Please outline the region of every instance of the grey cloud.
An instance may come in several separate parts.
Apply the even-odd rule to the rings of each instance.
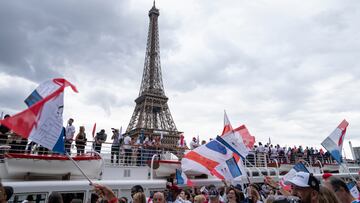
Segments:
[[[117,2],[87,1],[76,1],[49,2],[37,1],[21,1],[17,2],[7,1],[2,1],[0,7],[0,16],[2,28],[5,32],[1,32],[0,41],[2,45],[0,49],[0,65],[1,71],[31,79],[39,82],[50,77],[64,74],[64,70],[70,65],[81,67],[89,73],[102,74],[104,78],[111,76],[115,73],[135,76],[133,64],[138,64],[131,61],[139,50],[145,54],[144,46],[146,39],[147,17],[143,16],[143,23],[138,26],[132,26],[139,23],[137,15],[129,15],[124,6],[126,1]],[[76,69],[67,71],[77,72],[82,70]],[[135,69],[142,69],[141,65]]]

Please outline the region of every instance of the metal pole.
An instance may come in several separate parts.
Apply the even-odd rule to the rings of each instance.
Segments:
[[[277,159],[276,158],[272,160],[275,161],[277,170],[276,171],[276,175],[277,173],[278,180],[280,180],[279,169],[279,165]]]
[[[93,185],[93,183],[90,179],[84,172],[76,162],[77,161],[73,160],[73,158],[66,152],[65,154],[74,164],[79,170],[88,181],[89,181],[90,185]]]
[[[157,156],[157,154],[155,154],[152,156],[151,163],[150,171],[151,169],[150,174],[150,179],[153,180],[153,167],[154,161]]]
[[[318,162],[320,166],[321,173],[324,173],[323,167],[321,162],[322,161],[318,160],[314,163],[317,163]]]
[[[350,171],[347,167],[346,165],[342,164],[339,165],[341,166],[346,170],[347,170],[348,173],[353,180],[353,182],[354,180],[356,184],[357,181],[353,175],[352,175]]]

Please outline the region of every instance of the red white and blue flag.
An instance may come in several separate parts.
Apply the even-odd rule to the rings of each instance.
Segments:
[[[222,175],[224,180],[228,180],[230,181],[243,175],[243,171],[240,168],[238,164],[238,161],[233,157],[218,165],[215,169],[217,172],[218,173]]]
[[[212,140],[204,145],[202,145],[192,150],[185,154],[181,161],[183,171],[186,172],[190,171],[195,172],[200,172],[205,174],[214,175],[220,178],[223,176],[216,174],[212,174],[212,172],[215,168],[215,167],[229,159],[233,156],[232,151],[228,149],[216,140]]]
[[[321,144],[332,156],[340,165],[342,161],[342,155],[341,155],[343,143],[346,132],[347,126],[350,124],[344,119],[332,133],[324,140]]]
[[[34,91],[31,94],[25,101],[29,108],[17,114],[0,121],[2,125],[5,125],[18,135],[31,140],[53,151],[65,153],[63,136],[64,134],[63,123],[64,91],[65,87],[70,86],[77,93],[76,87],[66,80],[62,78],[58,78],[56,79],[50,80],[43,83]]]
[[[223,132],[221,136],[217,136],[216,139],[218,141],[224,145],[239,156],[244,159],[248,154],[252,147],[255,142],[255,137],[251,136],[245,125],[243,125],[239,127],[235,130],[233,130],[232,126],[227,116],[226,111],[224,114],[224,125]]]
[[[357,188],[357,186],[355,182],[354,181],[350,181],[352,182],[347,183],[347,186],[350,192],[353,197],[359,200],[360,198],[360,194]]]
[[[193,184],[191,180],[189,179],[188,178],[185,173],[181,170],[180,169],[176,169],[176,177],[177,183],[178,185],[182,185],[193,186]]]
[[[243,160],[247,153],[242,153],[233,147],[242,144],[246,149],[246,147],[242,141],[240,134],[231,129],[232,128],[225,112],[225,124],[223,132],[226,133],[219,140],[218,138],[198,147],[195,149],[185,154],[181,161],[182,167],[183,172],[198,172],[218,177],[219,179],[232,180],[242,175],[246,175],[243,165]],[[234,134],[241,139],[237,139],[235,145],[227,143],[229,134]],[[234,166],[238,166],[235,169]],[[220,140],[224,142],[218,141]]]

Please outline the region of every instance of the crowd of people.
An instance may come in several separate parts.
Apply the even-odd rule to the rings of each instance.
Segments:
[[[118,164],[122,160],[124,165],[145,165],[147,161],[151,159],[151,157],[159,151],[161,146],[161,139],[159,135],[154,136],[146,135],[142,132],[140,136],[136,137],[131,137],[127,134],[121,134],[119,129],[112,128],[111,145],[111,163]],[[67,123],[67,125],[64,129],[64,149],[68,154],[72,154],[72,148],[76,146],[76,154],[81,155],[85,154],[85,148],[87,144],[92,142],[92,150],[101,153],[104,143],[109,144],[106,142],[108,137],[105,129],[102,129],[93,136],[93,141],[89,142],[85,130],[85,126],[80,126],[78,132],[73,124],[75,119],[70,118]],[[28,140],[14,133],[4,125],[0,125],[0,147],[5,146],[9,148],[0,148],[0,161],[2,158],[6,149],[10,153],[35,153],[41,155],[52,153],[47,149]],[[4,118],[10,117],[10,115],[6,115]]]
[[[311,164],[315,164],[318,160],[322,163],[332,163],[335,161],[331,157],[330,153],[326,151],[326,152],[321,148],[319,149],[312,147],[305,146],[305,148],[300,145],[291,147],[281,147],[279,144],[275,145],[269,143],[264,145],[259,141],[258,145],[254,145],[252,152],[257,155],[261,155],[266,154],[269,162],[276,160],[280,163],[295,163],[301,160],[305,160]]]
[[[211,185],[199,187],[192,187],[186,189],[179,187],[170,180],[167,185],[166,189],[159,191],[152,191],[149,197],[146,197],[143,187],[139,185],[132,186],[130,200],[128,201],[127,197],[116,197],[110,188],[102,185],[94,185],[99,194],[97,202],[146,203],[279,203],[288,202],[295,203],[299,202],[306,203],[359,203],[360,200],[352,195],[345,181],[330,175],[324,175],[322,181],[319,180],[310,173],[302,172],[297,172],[295,175],[284,183],[292,186],[290,191],[283,189],[280,184],[269,177],[268,176],[263,184],[256,184],[253,183],[240,185],[240,184],[235,185],[227,184],[224,180],[224,186],[218,187]]]
[[[226,184],[222,187],[215,187],[214,185],[184,189],[177,186],[172,180],[168,182],[167,188],[162,191],[151,192],[150,196],[146,198],[143,188],[139,185],[133,187],[130,200],[126,197],[116,197],[109,187],[101,185],[94,185],[96,193],[92,197],[92,202],[106,202],[113,203],[117,202],[126,203],[130,202],[137,203],[225,203],[250,203],[273,202],[307,202],[312,203],[335,202],[355,203],[359,202],[356,198],[352,196],[349,189],[344,181],[338,178],[331,176],[326,176],[320,181],[310,173],[298,172],[294,177],[284,183],[291,185],[291,191],[287,191],[280,184],[269,177],[265,178],[264,184],[256,184],[230,185]],[[161,146],[161,140],[160,136],[156,136],[152,137],[141,132],[139,137],[131,138],[128,134],[122,135],[118,129],[112,128],[111,145],[111,163],[119,163],[120,157],[123,153],[125,165],[130,165],[135,151],[137,156],[136,164],[142,165],[154,155]],[[254,159],[264,157],[267,162],[277,161],[279,163],[294,163],[302,159],[307,161],[312,164],[318,161],[325,163],[333,163],[330,154],[322,149],[318,149],[311,147],[293,146],[295,147],[281,147],[280,145],[264,144],[259,142],[248,155]],[[74,119],[70,118],[64,130],[64,147],[67,153],[71,153],[71,149],[75,142],[77,155],[81,155],[85,153],[85,147],[87,143],[87,138],[84,126],[80,126],[77,134],[74,124]],[[10,145],[10,152],[17,153],[31,153],[34,148],[35,144],[15,135],[5,126],[0,126],[0,145]],[[103,145],[106,141],[108,137],[104,129],[102,129],[94,135],[92,149],[100,154]],[[200,142],[199,138],[193,138],[188,147],[184,139],[182,134],[177,144],[178,149],[194,149],[207,143],[204,140]],[[0,185],[0,203],[6,202],[11,196],[13,190],[9,187],[4,187]],[[50,202],[62,202],[61,195],[54,193],[48,198]],[[47,153],[46,149],[42,149],[39,145],[37,154]],[[4,149],[0,148],[0,157]],[[257,165],[256,160],[252,163]]]
[[[313,176],[313,174],[304,172],[297,172],[294,176],[284,182],[284,184],[292,186],[290,190],[285,189],[281,184],[268,177],[265,178],[264,183],[259,184],[252,183],[231,185],[224,181],[223,186],[219,187],[212,185],[197,187],[179,187],[170,179],[166,187],[162,190],[150,192],[149,196],[146,196],[144,188],[140,185],[136,185],[131,188],[131,197],[121,196],[123,195],[116,196],[112,189],[104,185],[95,184],[93,185],[95,193],[92,194],[89,202],[94,203],[288,203],[347,203],[360,203],[359,197],[354,197],[345,181],[330,174],[324,174],[321,180]],[[4,203],[11,198],[13,191],[11,187],[3,187],[0,182],[0,203]],[[54,192],[48,198],[48,203],[61,203],[65,202],[61,194]],[[72,203],[83,201],[80,199],[67,200]]]
[[[111,163],[119,163],[120,159],[126,165],[144,165],[161,147],[161,136],[151,136],[142,132],[138,137],[131,137],[127,134],[121,134],[118,129],[112,128],[111,145]],[[260,141],[258,145],[254,145],[247,158],[254,165],[261,166],[260,160],[265,160],[267,163],[276,161],[279,163],[295,163],[302,159],[312,165],[319,161],[323,164],[334,162],[329,153],[320,148],[296,146],[292,147],[281,147],[279,144],[275,145],[268,143],[264,145]],[[0,145],[6,145],[10,146],[9,153],[34,153],[35,149],[37,154],[46,154],[50,152],[47,149],[32,142],[13,133],[5,126],[0,125]],[[64,146],[67,153],[71,154],[72,147],[76,147],[77,155],[81,155],[85,153],[85,147],[88,141],[84,126],[80,126],[77,132],[73,124],[75,120],[70,117],[64,130]],[[183,135],[181,135],[177,145],[176,153],[180,158],[187,148],[192,150],[199,146],[206,144],[205,139],[200,142],[199,138],[193,137],[188,147]],[[103,144],[106,143],[108,136],[104,129],[102,129],[93,136],[92,149],[100,154]],[[0,160],[4,152],[0,147]],[[137,157],[134,162],[133,157]],[[6,114],[5,118],[10,116]]]
[[[310,173],[302,172],[297,172],[295,176],[284,182],[292,187],[290,191],[284,189],[281,184],[268,177],[265,178],[264,183],[256,183],[231,185],[224,182],[224,186],[218,187],[211,185],[199,187],[188,187],[182,188],[171,182],[168,183],[165,189],[157,191],[151,191],[149,196],[145,195],[142,185],[136,185],[131,188],[131,197],[122,196],[120,193],[118,198],[108,186],[97,184],[93,185],[95,193],[92,194],[89,202],[94,203],[287,203],[285,202],[294,203],[300,202],[305,203],[360,203],[359,198],[354,197],[345,181],[332,175],[324,174],[321,181]],[[60,203],[69,202],[73,203],[80,202],[84,201],[76,198],[63,200],[65,199],[59,192],[54,192],[49,195],[47,203]],[[13,189],[7,186],[3,186],[0,181],[0,203],[5,203],[13,196]],[[27,203],[33,202],[33,200],[27,199],[22,202]]]

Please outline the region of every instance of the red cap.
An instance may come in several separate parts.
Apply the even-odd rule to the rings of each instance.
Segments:
[[[333,175],[330,173],[324,173],[322,176],[324,180],[326,180]]]

